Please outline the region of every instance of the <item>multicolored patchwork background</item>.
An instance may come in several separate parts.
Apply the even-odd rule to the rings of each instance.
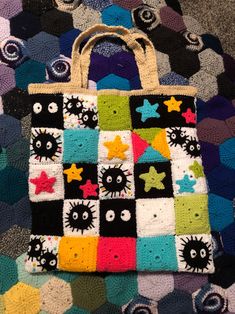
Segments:
[[[200,272],[213,272],[212,250],[208,211],[207,187],[200,154],[200,148],[195,127],[196,119],[194,97],[181,95],[173,96],[141,95],[137,96],[65,94],[50,95],[34,94],[31,96],[32,114],[32,127],[30,151],[29,184],[29,194],[32,211],[32,232],[26,269],[32,272],[56,269],[74,271],[106,271],[117,272],[137,269],[143,271],[166,270]],[[55,249],[50,250],[48,236],[54,238]]]
[[[178,0],[129,0],[92,0],[74,1],[70,4],[65,4],[63,12],[54,6],[52,0],[1,0],[0,7],[1,44],[0,51],[0,105],[0,216],[0,312],[13,313],[39,313],[118,314],[122,313],[129,314],[142,309],[152,314],[211,313],[235,313],[234,297],[235,293],[235,229],[233,200],[235,196],[234,187],[235,181],[233,150],[235,141],[234,122],[235,117],[234,60],[223,48],[219,39],[216,35],[219,20],[221,28],[228,23],[229,15],[224,13],[225,4],[232,20],[232,2],[221,3],[217,2],[214,7],[204,11],[201,1],[194,1],[195,6],[200,7],[201,20],[205,22],[203,26],[197,18],[195,12],[190,10],[189,1],[181,9]],[[203,164],[209,187],[209,210],[213,241],[213,251],[215,266],[215,274],[163,273],[128,272],[116,274],[105,273],[89,274],[66,272],[45,272],[35,275],[25,271],[25,252],[28,247],[31,224],[31,212],[28,197],[28,163],[31,116],[30,111],[30,103],[26,89],[29,83],[49,81],[68,81],[70,74],[70,60],[72,44],[78,33],[101,20],[106,23],[141,29],[152,41],[157,49],[158,64],[161,84],[182,85],[192,84],[198,88],[197,111],[198,115],[197,126],[203,160]],[[135,63],[131,55],[115,41],[111,41],[96,45],[94,49],[89,75],[89,86],[93,89],[107,88],[132,89],[140,87]],[[208,19],[220,7],[222,12],[213,26]],[[51,245],[48,250],[56,249],[54,237],[50,237]],[[146,20],[142,13],[144,9],[152,19]],[[232,33],[230,25],[225,34],[229,38]],[[130,13],[133,9],[138,8],[132,19]],[[208,9],[212,1],[207,1]],[[51,267],[56,262],[52,258]],[[63,1],[57,0],[61,7]]]

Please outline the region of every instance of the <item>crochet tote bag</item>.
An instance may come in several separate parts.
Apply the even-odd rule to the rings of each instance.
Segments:
[[[145,271],[180,271],[206,273],[213,273],[212,244],[208,214],[207,188],[196,131],[195,88],[187,86],[160,86],[157,75],[156,55],[152,44],[144,35],[132,34],[124,28],[96,25],[81,34],[75,41],[73,46],[71,70],[71,83],[31,84],[29,88],[32,105],[32,121],[29,168],[29,194],[32,212],[32,229],[26,261],[26,269],[31,272],[58,270],[81,272],[120,272],[132,270]],[[96,91],[87,89],[90,58],[93,46],[100,40],[111,36],[118,37],[133,51],[138,69],[142,89],[129,91],[109,90]],[[89,39],[81,50],[80,45],[88,35]]]

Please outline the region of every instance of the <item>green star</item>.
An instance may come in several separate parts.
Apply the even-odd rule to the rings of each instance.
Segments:
[[[139,178],[145,181],[145,186],[144,190],[145,192],[149,192],[151,188],[155,188],[159,190],[161,190],[165,189],[165,187],[163,183],[161,181],[165,178],[166,174],[165,172],[159,173],[157,173],[157,170],[152,166],[150,166],[149,171],[148,173],[144,173],[139,176]]]
[[[198,163],[199,162],[195,160],[193,164],[190,167],[189,165],[189,169],[193,172],[196,179],[200,177],[204,177],[205,176],[204,174],[203,167],[202,165]]]

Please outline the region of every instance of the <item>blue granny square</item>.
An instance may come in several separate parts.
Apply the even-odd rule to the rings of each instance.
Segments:
[[[153,271],[160,270],[158,269],[165,270],[170,270],[175,271],[178,269],[176,253],[175,242],[174,236],[166,235],[167,236],[149,237],[137,238],[137,270],[142,271],[147,271],[145,270]]]
[[[66,163],[84,162],[89,163],[97,163],[98,155],[98,139],[99,135],[98,130],[87,129],[77,130],[72,129],[70,130],[64,130],[64,150],[63,161]]]

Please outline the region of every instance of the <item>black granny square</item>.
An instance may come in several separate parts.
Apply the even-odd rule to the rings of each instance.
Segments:
[[[99,190],[97,180],[97,164],[91,164],[81,163],[71,164],[65,163],[64,165],[63,163],[64,175],[65,198],[66,199],[99,199]],[[81,169],[80,171],[74,170],[80,172],[80,176],[73,178],[69,176],[69,172],[67,170],[71,169],[72,165],[76,165],[76,169]]]
[[[145,96],[130,96],[130,106],[132,123],[133,129],[138,128],[148,128],[157,127],[161,128],[181,126],[190,127],[195,127],[195,123],[186,123],[186,119],[181,114],[184,113],[189,109],[195,114],[194,97],[184,96],[174,96],[176,101],[182,101],[182,104],[180,106],[180,111],[174,111],[168,112],[168,107],[163,102],[169,100],[172,96],[161,96],[147,95]]]
[[[136,237],[136,219],[135,200],[120,199],[115,200],[100,200],[100,235],[107,237]]]
[[[63,202],[64,201],[60,200],[59,201],[39,202],[31,202],[32,216],[32,234],[43,235],[56,235],[60,236],[63,235],[63,223],[62,218],[63,206]]]
[[[158,163],[153,163],[135,164],[134,172],[135,186],[135,191],[136,199],[141,198],[152,198],[171,197],[173,196],[172,177],[171,170],[171,166],[170,162],[160,162]]]
[[[52,128],[63,129],[64,125],[63,118],[63,96],[58,94],[56,95],[44,95],[39,94],[39,95],[30,95],[32,110],[32,127],[48,127]]]

